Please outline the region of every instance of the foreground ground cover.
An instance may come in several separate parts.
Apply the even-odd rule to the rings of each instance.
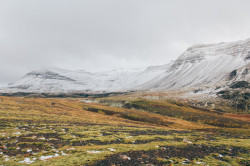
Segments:
[[[148,100],[142,101],[131,101],[126,103],[125,107],[118,107],[108,106],[104,103],[100,104],[83,102],[82,99],[57,99],[0,97],[0,165],[148,165],[228,165],[249,165],[250,154],[249,153],[250,147],[248,122],[248,118],[244,118],[230,115],[225,116],[214,113],[209,113],[201,114],[200,110],[191,108],[174,105],[170,103],[154,102]],[[213,123],[208,124],[205,120],[201,121],[194,119],[188,119],[190,114],[194,117],[197,113],[202,117],[207,115],[214,116],[218,119],[226,119],[225,123],[231,122],[232,125],[227,124],[220,126],[221,122]],[[174,112],[183,111],[183,115],[179,117],[178,114],[168,115],[170,111]],[[242,125],[235,125],[238,121]],[[128,108],[133,104],[133,108]]]

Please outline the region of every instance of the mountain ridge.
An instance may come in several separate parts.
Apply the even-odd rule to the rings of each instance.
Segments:
[[[146,90],[161,91],[173,89],[203,88],[205,87],[210,88],[227,87],[235,81],[250,81],[250,76],[249,72],[250,68],[250,39],[233,42],[213,44],[197,45],[190,47],[176,59],[176,60],[164,65],[146,67],[146,69],[122,69],[103,72],[99,72],[93,73],[81,70],[77,71],[64,70],[54,69],[37,71],[33,71],[27,74],[21,79],[11,84],[6,88],[2,88],[0,91],[6,93],[23,92],[46,93],[67,93],[74,92],[97,93],[137,90]]]

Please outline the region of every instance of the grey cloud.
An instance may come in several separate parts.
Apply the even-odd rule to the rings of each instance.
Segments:
[[[240,40],[250,37],[250,20],[248,17],[250,13],[249,7],[250,1],[245,0],[143,0],[58,0],[0,0],[0,84],[4,84],[16,80],[27,72],[42,68],[57,67],[75,70],[81,69],[93,71],[108,70],[120,67],[135,67],[164,64],[178,57],[186,48],[195,44]]]

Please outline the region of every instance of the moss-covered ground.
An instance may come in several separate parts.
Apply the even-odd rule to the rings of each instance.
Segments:
[[[118,98],[97,99],[99,104],[95,103],[85,103],[80,99],[60,98],[62,99],[46,98],[0,97],[0,165],[54,165],[104,165],[211,165],[250,165],[250,142],[249,115],[225,114],[220,114],[213,110],[204,110],[192,108],[186,105],[182,105],[165,101],[155,101],[142,99]]]

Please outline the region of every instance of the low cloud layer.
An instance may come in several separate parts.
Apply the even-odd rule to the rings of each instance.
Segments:
[[[82,70],[95,71],[110,70],[114,68],[123,68],[138,67],[154,65],[162,65],[176,58],[189,47],[195,44],[239,40],[250,38],[250,12],[249,8],[250,4],[250,0],[208,0],[204,1],[198,0],[111,0],[39,0],[2,0],[0,3],[0,86],[18,79],[29,71],[33,70],[56,67],[74,70]]]

